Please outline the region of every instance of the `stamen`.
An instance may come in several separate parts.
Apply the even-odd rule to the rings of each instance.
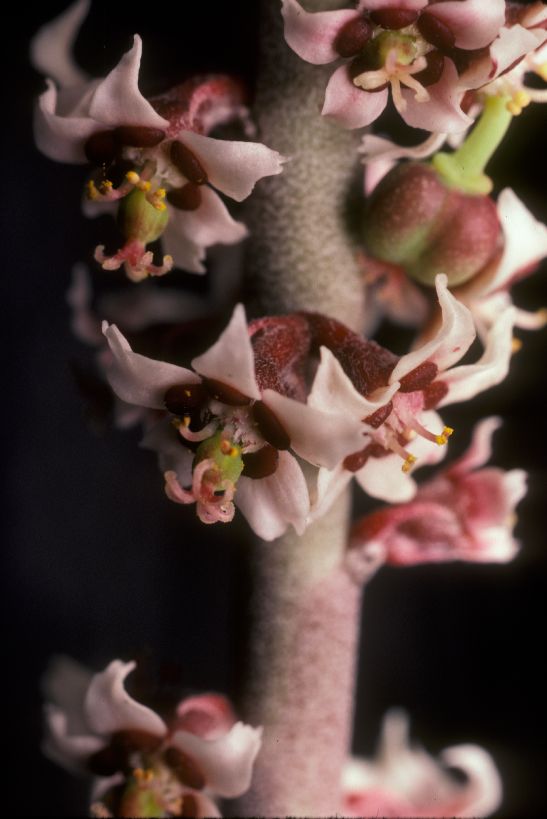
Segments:
[[[137,768],[133,770],[133,775],[135,779],[141,783],[148,783],[152,781],[154,777],[154,774],[152,769]]]
[[[235,446],[228,440],[225,439],[220,442],[220,449],[222,454],[226,455],[230,457],[234,457],[239,455],[241,451],[239,447]]]
[[[150,276],[162,276],[171,270],[173,266],[173,257],[165,254],[162,265],[153,265],[153,253],[145,250],[144,246],[139,242],[134,240],[129,242],[112,256],[106,256],[104,252],[104,245],[97,246],[94,253],[94,257],[104,270],[118,270],[123,263],[127,277],[134,282],[139,282]]]
[[[453,433],[455,429],[445,426],[441,435],[436,436],[436,443],[439,445],[446,445],[448,439]]]
[[[178,430],[181,436],[188,441],[199,442],[211,437],[217,431],[217,423],[215,421],[208,423],[208,424],[200,430],[193,432],[186,424],[179,424]]]
[[[536,74],[542,79],[546,82],[547,82],[547,62],[538,66],[534,69]]]
[[[394,436],[387,441],[387,447],[402,458],[404,462],[401,468],[405,474],[410,471],[417,458],[401,446]]]
[[[523,344],[522,340],[516,337],[513,337],[511,343],[511,351],[513,354],[517,352],[522,348]]]

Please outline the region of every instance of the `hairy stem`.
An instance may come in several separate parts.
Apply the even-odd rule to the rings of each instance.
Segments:
[[[238,816],[326,816],[340,811],[341,773],[351,740],[355,663],[361,590],[344,568],[350,501],[346,491],[327,514],[300,537],[291,532],[272,543],[256,544],[250,656],[243,716],[249,723],[264,725],[264,743],[256,763],[252,787],[233,807]],[[345,220],[346,202],[359,168],[356,158],[357,137],[320,117],[325,86],[333,69],[309,65],[298,58],[284,42],[279,0],[263,0],[260,42],[261,65],[255,110],[261,140],[290,158],[282,174],[262,181],[253,197],[249,219],[251,231],[247,272],[257,312],[275,314],[301,309],[323,311],[359,331],[363,317],[363,299],[356,259]],[[335,5],[317,0],[306,5],[310,11]]]

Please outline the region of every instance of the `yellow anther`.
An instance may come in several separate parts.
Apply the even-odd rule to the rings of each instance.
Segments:
[[[182,419],[182,425],[187,428],[188,428],[191,422],[191,417],[187,415],[184,415]]]
[[[547,81],[547,62],[542,64],[535,68],[535,73],[537,73],[546,83]]]
[[[93,180],[89,180],[87,183],[87,195],[89,199],[94,200],[96,199],[101,195],[97,189]]]
[[[518,105],[517,104],[514,100],[512,100],[508,102],[507,101],[506,108],[512,115],[516,116],[520,115],[522,111],[522,107]]]
[[[184,393],[186,397],[190,397],[191,395],[191,391],[187,389],[184,389]]]
[[[514,353],[518,352],[522,347],[523,346],[523,342],[518,338],[517,337],[513,337],[511,343],[511,352]]]
[[[126,173],[126,179],[130,184],[137,185],[140,181],[140,176],[134,171],[130,171]]]
[[[449,437],[454,433],[454,429],[447,426],[445,426],[442,433],[436,436],[436,443],[439,445],[446,445]]]
[[[401,468],[404,474],[409,472],[416,461],[416,456],[409,454],[406,458]]]
[[[101,191],[105,192],[105,193],[110,191],[113,187],[113,184],[111,180],[106,179],[101,182],[100,188],[101,186]]]
[[[146,783],[150,782],[154,778],[154,774],[152,769],[137,768],[133,770],[133,775],[136,780],[142,783]]]
[[[161,212],[165,211],[167,206],[164,202],[159,201],[155,201],[151,204],[153,204],[154,208]]]
[[[166,189],[164,188],[158,188],[155,192],[155,196],[159,198],[160,199],[164,199],[166,196]]]
[[[520,90],[515,93],[513,98],[516,104],[522,108],[526,107],[530,104],[531,100],[530,96],[524,90]]]
[[[150,181],[146,180],[141,180],[136,184],[140,191],[147,192],[151,189],[151,185]]]

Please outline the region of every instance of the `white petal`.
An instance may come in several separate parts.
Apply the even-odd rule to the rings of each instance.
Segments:
[[[436,336],[420,348],[402,357],[394,368],[390,378],[390,382],[399,381],[418,366],[426,361],[431,361],[437,365],[439,371],[443,371],[462,358],[471,345],[475,337],[475,330],[472,316],[469,310],[451,294],[447,287],[447,280],[445,275],[437,275],[435,281],[438,298],[442,311],[442,325]]]
[[[468,780],[463,787],[462,804],[456,814],[461,817],[467,817],[488,816],[496,811],[501,803],[503,792],[502,782],[491,755],[479,746],[470,744],[451,747],[444,750],[439,756],[445,765],[463,770]]]
[[[140,406],[158,409],[164,409],[164,395],[168,388],[177,384],[200,383],[200,378],[190,370],[168,363],[148,358],[133,352],[128,342],[115,325],[103,322],[103,331],[113,355],[113,360],[106,372],[110,385],[119,397],[126,402]]]
[[[446,140],[447,134],[442,133],[432,133],[425,141],[413,146],[401,146],[386,138],[370,134],[364,136],[358,152],[362,155],[365,166],[365,191],[368,196],[379,182],[401,158],[422,159],[430,156],[438,151]]]
[[[356,10],[337,10],[311,13],[304,10],[296,0],[282,0],[282,13],[284,21],[284,35],[287,43],[301,58],[310,63],[317,65],[327,64],[341,57],[333,46],[338,33],[347,22],[358,17]]]
[[[513,308],[508,308],[498,319],[491,329],[488,335],[485,351],[477,363],[472,365],[463,365],[444,373],[441,380],[448,385],[449,390],[447,395],[440,401],[438,407],[472,398],[479,393],[501,382],[508,373],[512,350],[512,332],[515,315]]]
[[[73,58],[72,53],[73,46],[81,25],[89,10],[91,0],[78,0],[51,22],[41,27],[32,39],[30,47],[30,54],[31,62],[35,68],[43,74],[54,79],[61,87],[75,85],[84,82],[87,78],[86,74],[78,67]]]
[[[490,459],[492,452],[492,438],[495,431],[501,426],[502,422],[501,418],[497,417],[489,417],[481,421],[475,426],[471,443],[469,447],[463,455],[448,468],[447,473],[451,475],[469,472],[483,465]]]
[[[326,89],[322,115],[330,118],[343,127],[350,129],[365,127],[377,119],[387,105],[389,94],[387,89],[374,92],[365,91],[357,86],[351,81],[348,71],[348,66],[344,64],[335,70],[331,76]]]
[[[210,349],[192,361],[192,365],[195,370],[205,377],[220,381],[233,387],[252,399],[260,399],[261,395],[255,376],[254,367],[254,359],[245,312],[243,305],[237,304],[234,310],[230,322],[217,341]]]
[[[63,712],[67,730],[71,734],[83,734],[88,733],[83,707],[86,693],[94,674],[79,663],[66,656],[57,656],[51,660],[41,682],[42,691],[45,700]]]
[[[317,473],[316,485],[311,498],[312,502],[309,523],[321,518],[326,514],[354,476],[354,473],[347,470],[340,464],[332,470],[321,467]]]
[[[306,525],[310,504],[307,485],[301,469],[295,458],[287,452],[280,450],[277,471],[272,475],[258,480],[242,477],[238,480],[235,502],[255,533],[264,540],[270,541],[282,535],[290,523],[298,534],[302,534]]]
[[[44,753],[53,761],[71,771],[77,772],[90,755],[102,749],[105,745],[105,740],[91,734],[74,734],[70,732],[67,716],[61,709],[49,704],[44,710],[46,725],[46,735],[43,746]]]
[[[516,469],[505,473],[503,478],[504,484],[504,488],[506,493],[508,504],[513,510],[526,494],[527,488],[527,474],[524,470]]]
[[[249,726],[239,722],[223,737],[215,740],[206,740],[184,731],[174,733],[172,744],[190,757],[196,763],[206,780],[207,787],[214,793],[224,797],[231,798],[238,796],[248,790],[251,780],[253,763],[261,745],[262,729]]]
[[[35,107],[33,120],[34,136],[38,149],[51,159],[62,162],[77,163],[83,163],[87,162],[83,149],[84,143],[90,135],[99,129],[98,124],[90,117],[75,117],[61,116],[56,113],[58,100],[56,88],[51,80],[47,80],[47,89],[40,96]]]
[[[504,235],[504,250],[494,276],[488,283],[485,293],[491,293],[500,287],[507,286],[520,270],[527,269],[536,264],[547,255],[547,227],[536,219],[518,198],[512,190],[507,188],[500,193],[497,205],[500,222]]]
[[[150,103],[143,97],[138,88],[138,79],[142,50],[142,42],[139,36],[135,35],[132,48],[125,54],[117,65],[98,86],[94,93],[89,109],[89,115],[96,120],[106,125],[116,126],[123,125],[134,125],[164,129],[168,128],[169,122],[161,117],[156,112]]]
[[[182,440],[168,420],[159,423],[147,431],[140,443],[141,447],[157,453],[160,472],[174,471],[181,486],[190,486],[192,478],[192,471],[193,453],[182,445]]]
[[[473,50],[486,46],[494,40],[505,21],[505,0],[490,0],[486,3],[482,0],[449,0],[444,2],[436,3],[429,8],[428,12],[447,25],[455,35],[456,39],[455,45],[459,48]]]
[[[174,266],[192,273],[205,273],[206,269],[203,263],[206,255],[205,247],[193,241],[180,230],[180,223],[178,214],[174,214],[174,209],[172,209],[170,215],[169,221],[161,238],[164,253],[171,255],[174,261]],[[185,214],[181,214],[180,220],[184,219]]]
[[[136,666],[135,662],[124,663],[119,660],[113,660],[103,672],[94,675],[86,695],[84,707],[88,723],[94,732],[98,734],[107,735],[123,730],[140,730],[154,735],[163,736],[167,731],[165,724],[157,714],[148,708],[132,699],[127,693],[124,687],[124,681],[127,676]]]
[[[209,181],[216,188],[237,201],[241,201],[249,196],[258,180],[264,177],[279,174],[282,170],[283,157],[277,152],[260,143],[217,139],[188,131],[182,131],[177,138],[194,153],[207,173]]]
[[[402,89],[402,96],[406,104],[404,110],[400,108],[400,113],[405,122],[413,127],[433,132],[444,132],[449,133],[460,132],[470,127],[473,123],[473,119],[462,111],[461,106],[464,90],[459,86],[457,73],[454,63],[450,59],[445,57],[443,72],[439,80],[434,84],[427,87],[430,98],[427,102],[417,102],[413,91],[406,89]]]

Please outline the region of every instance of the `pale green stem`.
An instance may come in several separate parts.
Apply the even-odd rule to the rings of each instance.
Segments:
[[[467,193],[489,194],[493,186],[491,179],[484,172],[486,166],[504,137],[512,120],[512,115],[507,106],[510,97],[502,96],[488,96],[484,104],[484,109],[478,122],[461,146],[452,154],[441,152],[433,157],[432,164],[447,184]]]

